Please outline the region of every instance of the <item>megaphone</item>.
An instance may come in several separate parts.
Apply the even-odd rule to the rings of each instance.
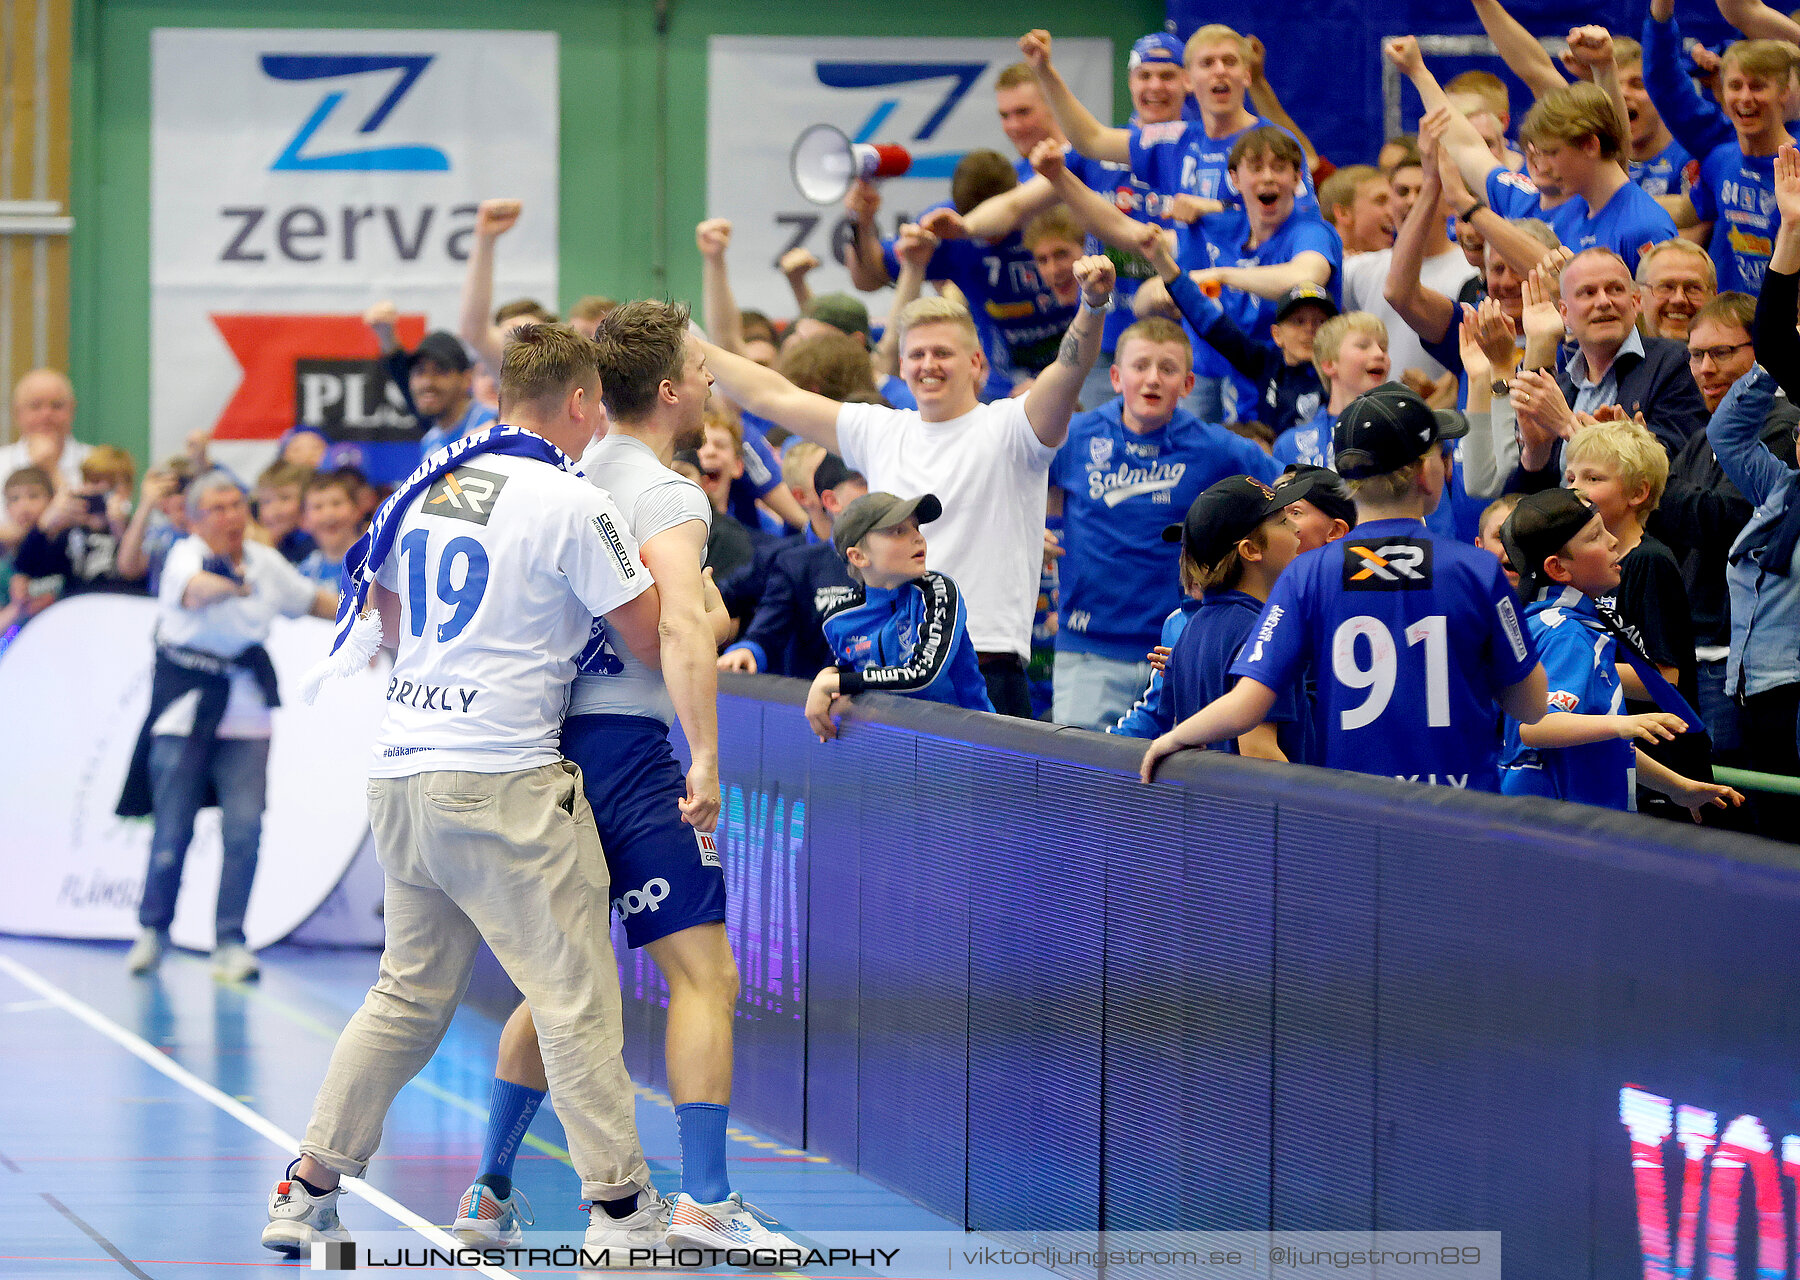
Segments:
[[[895,177],[907,173],[912,157],[903,147],[890,144],[854,143],[840,130],[829,124],[820,123],[807,128],[795,142],[790,155],[790,171],[799,193],[810,202],[829,206],[842,200],[855,180]]]

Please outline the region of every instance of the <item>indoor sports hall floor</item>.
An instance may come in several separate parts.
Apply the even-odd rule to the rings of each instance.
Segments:
[[[359,1003],[375,972],[377,953],[278,947],[264,953],[261,983],[221,987],[211,979],[206,956],[172,951],[156,978],[133,979],[124,972],[124,945],[0,938],[0,1217],[9,1225],[0,1248],[0,1277],[148,1277],[158,1280],[295,1275],[309,1263],[285,1263],[258,1245],[268,1191],[288,1161],[277,1142],[301,1134],[338,1030]],[[464,1006],[428,1068],[395,1100],[369,1181],[404,1209],[435,1223],[448,1222],[477,1162],[499,1023]],[[953,1224],[838,1166],[735,1127],[729,1157],[734,1187],[795,1231],[941,1231]],[[534,1123],[514,1176],[535,1207],[538,1230],[578,1234],[585,1224],[574,1174],[563,1157],[561,1128],[547,1105]],[[659,1188],[678,1188],[676,1128],[668,1099],[640,1088],[637,1123]],[[399,1230],[384,1211],[346,1193],[341,1214],[354,1233]],[[159,1057],[178,1070],[165,1074],[144,1059]]]

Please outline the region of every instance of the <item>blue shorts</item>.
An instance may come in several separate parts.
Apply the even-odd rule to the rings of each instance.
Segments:
[[[613,909],[624,925],[628,945],[635,949],[693,926],[726,920],[724,878],[713,838],[682,822],[678,802],[686,796],[685,780],[668,741],[667,728],[655,718],[617,714],[575,715],[564,722],[561,745],[564,756],[580,767],[586,796],[592,809],[612,880]]]

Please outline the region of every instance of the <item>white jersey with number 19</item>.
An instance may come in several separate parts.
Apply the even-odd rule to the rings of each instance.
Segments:
[[[577,654],[588,639],[592,620],[628,602],[652,585],[626,522],[609,496],[577,475],[530,458],[487,453],[437,479],[403,516],[392,551],[377,573],[377,583],[397,593],[401,603],[398,655],[386,693],[388,708],[376,743],[372,777],[399,777],[429,771],[510,772],[555,762]]]

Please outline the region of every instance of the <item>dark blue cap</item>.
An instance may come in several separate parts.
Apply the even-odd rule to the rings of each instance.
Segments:
[[[1144,63],[1167,62],[1180,66],[1184,60],[1184,49],[1182,43],[1171,34],[1159,32],[1146,35],[1137,40],[1131,49],[1128,61],[1128,69]]]

